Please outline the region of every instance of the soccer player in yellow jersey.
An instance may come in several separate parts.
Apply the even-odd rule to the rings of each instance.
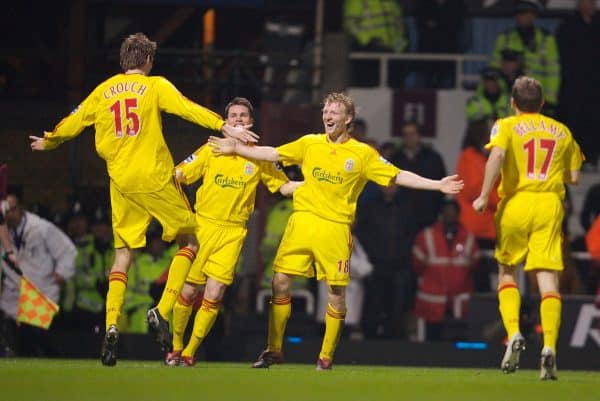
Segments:
[[[252,161],[236,155],[226,156],[216,156],[208,145],[204,145],[176,167],[176,176],[181,183],[190,184],[202,178],[204,183],[197,189],[195,209],[198,225],[197,238],[201,246],[173,310],[173,351],[167,354],[165,363],[172,366],[180,365],[191,366],[195,364],[195,353],[215,322],[227,286],[231,285],[241,249],[247,232],[246,223],[254,208],[257,186],[262,181],[272,193],[278,191],[285,196],[289,196],[301,182],[289,181],[286,175],[272,162]],[[253,124],[253,107],[247,99],[238,97],[233,99],[225,108],[226,122],[233,126],[248,126]],[[197,296],[203,286],[204,292],[201,308],[197,312],[190,341],[184,349],[183,344],[183,336]]]
[[[516,266],[526,259],[524,271],[535,271],[541,297],[540,312],[544,343],[541,355],[541,380],[556,380],[556,345],[561,313],[561,299],[558,289],[558,275],[563,269],[562,247],[561,249],[563,213],[562,200],[565,195],[565,183],[576,184],[583,159],[580,149],[566,126],[555,120],[539,113],[543,105],[543,92],[539,81],[529,77],[519,77],[513,85],[511,103],[516,115],[498,120],[492,128],[490,141],[486,146],[491,152],[487,162],[480,196],[473,203],[474,209],[481,212],[485,209],[494,183],[501,173],[501,182],[497,190],[501,199],[496,212],[497,237],[495,256],[499,265],[499,281],[498,288],[499,308],[509,340],[500,368],[506,373],[513,373],[518,367],[520,352],[525,349],[525,341],[519,329],[520,294],[516,281]]]
[[[94,125],[96,151],[106,161],[110,182],[110,191],[115,252],[115,259],[109,277],[109,285],[106,302],[106,331],[100,359],[104,365],[113,366],[117,360],[116,352],[119,333],[117,323],[123,304],[127,282],[127,272],[131,263],[132,249],[145,247],[145,232],[152,218],[156,218],[163,227],[163,239],[169,241],[179,234],[193,234],[196,229],[196,220],[187,199],[174,179],[174,164],[162,133],[161,111],[172,113],[194,123],[246,141],[254,141],[252,134],[243,127],[230,127],[216,114],[184,97],[167,79],[159,76],[150,76],[157,44],[138,32],[126,38],[120,47],[120,64],[124,72],[115,75],[98,85],[82,103],[50,132],[45,132],[44,137],[31,136],[31,149],[37,151],[50,150],[80,134],[85,127]],[[178,251],[172,262],[165,292],[157,308],[150,311],[149,322],[157,332],[157,340],[168,350],[171,342],[166,312],[172,309],[196,253],[198,246],[194,235],[189,235],[189,244]]]
[[[208,138],[215,152],[227,154],[235,153],[244,157],[275,162],[282,161],[285,165],[300,164],[305,182],[293,193],[294,211],[289,220],[274,262],[267,348],[260,355],[253,367],[266,368],[283,360],[282,346],[285,327],[291,312],[290,286],[292,275],[312,277],[316,274],[318,280],[326,280],[328,285],[328,304],[325,320],[326,327],[321,350],[317,362],[317,370],[331,369],[334,352],[343,326],[346,309],[345,302],[345,289],[350,279],[350,259],[352,244],[350,227],[354,219],[357,199],[368,180],[387,186],[393,183],[414,188],[440,191],[450,194],[458,193],[464,184],[455,175],[438,180],[431,180],[407,171],[401,171],[380,156],[374,148],[351,137],[350,127],[355,115],[355,106],[351,97],[341,93],[331,93],[325,97],[322,118],[325,132],[321,134],[310,134],[276,148],[263,146],[247,146],[235,140],[224,140],[214,137]]]

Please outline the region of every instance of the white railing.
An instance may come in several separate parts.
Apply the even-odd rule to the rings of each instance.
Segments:
[[[438,62],[445,61],[454,62],[455,66],[455,89],[462,89],[462,83],[466,81],[478,82],[479,74],[471,74],[465,73],[465,62],[485,62],[489,59],[487,55],[460,54],[442,53],[407,53],[403,54],[391,53],[354,52],[353,52],[349,54],[350,60],[379,60],[379,87],[386,87],[389,73],[388,70],[388,61],[393,60],[422,61],[429,61]]]

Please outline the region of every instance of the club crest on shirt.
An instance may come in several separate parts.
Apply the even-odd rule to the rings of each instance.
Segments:
[[[349,159],[345,161],[344,167],[345,171],[350,172],[353,170],[354,166],[355,163],[353,159]]]
[[[187,157],[184,161],[185,164],[190,163],[194,160],[196,159],[196,155],[195,154],[191,154],[191,155]]]
[[[499,128],[498,123],[495,123],[492,128],[491,131],[490,135],[490,139],[496,136],[498,132]]]
[[[244,171],[246,175],[252,175],[254,172],[254,166],[251,162],[247,162],[245,166]]]

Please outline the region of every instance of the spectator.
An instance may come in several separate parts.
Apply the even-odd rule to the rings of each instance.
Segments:
[[[557,33],[557,38],[560,54],[562,86],[560,90],[559,107],[559,114],[561,118],[571,129],[578,141],[585,150],[588,163],[596,165],[600,151],[600,137],[597,133],[597,128],[600,124],[600,115],[596,109],[598,92],[600,91],[600,53],[597,48],[600,41],[600,15],[596,10],[595,0],[578,0],[576,12],[559,26]]]
[[[347,33],[349,33],[352,39],[352,50],[359,51],[392,52],[402,52],[406,50],[408,43],[405,30],[402,7],[394,0],[346,0],[344,3],[344,27]]]
[[[104,306],[105,301],[104,297],[99,291],[98,284],[106,281],[106,270],[110,263],[104,264],[99,256],[95,247],[94,235],[89,230],[89,220],[80,203],[76,202],[71,215],[68,219],[67,228],[67,233],[76,246],[77,252],[74,276],[65,283],[61,299],[62,310],[64,314],[62,320],[66,328],[83,330],[90,333],[98,328],[102,327]]]
[[[22,209],[20,202],[16,195],[10,194],[6,198],[7,204],[6,221],[9,227],[12,245],[16,252],[20,268],[27,277],[50,299],[56,303],[59,301],[60,287],[73,276],[75,269],[76,248],[66,235],[50,222]],[[39,328],[25,324],[17,325],[16,319],[19,301],[20,285],[20,279],[17,274],[9,269],[4,269],[5,274],[2,283],[2,291],[0,295],[0,308],[4,314],[4,320],[5,335],[10,347],[22,356],[55,357],[59,356],[58,351],[52,340],[52,325],[49,332]]]
[[[494,221],[494,214],[499,200],[496,189],[497,183],[492,193],[488,208],[482,213],[477,213],[472,209],[471,204],[478,196],[482,184],[488,153],[483,147],[488,142],[490,125],[487,120],[478,120],[470,123],[467,129],[467,133],[463,141],[462,150],[457,163],[456,172],[464,180],[465,184],[463,191],[456,196],[461,211],[459,220],[464,227],[476,237],[480,250],[488,252],[489,256],[481,257],[479,269],[474,272],[475,291],[486,292],[491,290],[490,274],[496,272],[496,264],[491,255],[495,245],[496,231]]]
[[[580,221],[581,225],[586,232],[588,231],[593,223],[597,218],[600,214],[600,183],[597,183],[589,188],[585,196],[585,197],[580,217]]]
[[[366,337],[381,337],[388,338],[405,336],[404,315],[409,309],[413,299],[415,283],[410,264],[410,251],[415,230],[414,225],[414,213],[405,204],[406,200],[400,196],[398,186],[381,187],[375,184],[367,184],[361,197],[356,220],[355,234],[361,242],[373,266],[373,272],[365,281],[366,298],[365,302],[364,329]]]
[[[347,310],[344,331],[351,340],[362,340],[364,336],[361,329],[364,295],[364,287],[363,280],[372,273],[373,267],[366,253],[357,237],[353,235],[352,239],[353,243],[351,258],[350,281],[346,289],[346,298]],[[325,323],[324,318],[327,307],[327,284],[323,281],[319,281],[318,286],[318,305],[316,315],[317,321],[324,325]]]
[[[522,52],[524,56],[524,73],[539,80],[544,89],[546,114],[553,114],[557,103],[560,84],[560,69],[558,49],[554,36],[543,29],[535,26],[536,17],[542,11],[542,7],[537,0],[518,0],[516,7],[516,27],[501,33],[496,39],[493,52],[491,56],[490,66],[497,68],[501,67],[501,57],[502,51],[507,49]]]
[[[592,258],[593,262],[596,267],[600,267],[600,216],[598,216],[595,221],[586,235],[586,243],[588,251]],[[597,285],[595,304],[597,308],[600,308],[600,280]]]
[[[357,118],[352,124],[352,128],[351,132],[353,137],[357,140],[359,141],[366,142],[368,137],[368,128],[367,123],[364,119],[360,118]]]
[[[487,120],[490,127],[494,123],[496,119],[506,117],[510,114],[510,96],[500,71],[494,68],[487,67],[481,72],[481,79],[477,87],[475,95],[468,99],[465,112],[468,123],[478,120]]]
[[[442,322],[448,314],[455,319],[465,319],[468,299],[473,290],[472,272],[476,268],[478,247],[474,235],[467,230],[459,222],[458,218],[460,211],[458,203],[453,200],[448,200],[444,202],[439,221],[419,233],[416,239],[413,249],[413,267],[419,278],[419,287],[415,302],[415,315],[425,323],[425,340],[441,340]]]
[[[524,56],[522,52],[517,51],[510,49],[505,49],[500,52],[501,61],[500,62],[500,67],[501,75],[503,79],[508,92],[510,91],[509,88],[511,88],[515,81],[519,76],[524,75]]]
[[[425,53],[463,53],[462,39],[466,9],[463,0],[422,0],[416,3],[416,15],[418,52]],[[422,85],[427,88],[450,88],[455,86],[454,80],[455,76],[455,62],[425,62],[419,69],[423,76]]]
[[[588,251],[595,262],[600,263],[600,216],[597,216],[595,221],[586,234],[586,243]]]
[[[345,0],[343,9],[344,29],[351,37],[351,47],[352,51],[369,52],[379,52],[402,53],[407,49],[408,43],[403,16],[402,7],[394,0]],[[351,81],[354,86],[377,86],[379,81],[379,65],[378,60],[367,59],[353,61],[351,65]],[[392,86],[402,87],[404,80],[404,69],[399,60],[392,60],[389,65],[390,69],[389,82]]]
[[[4,201],[6,194],[8,183],[8,166],[4,163],[0,162],[0,249],[2,252],[2,258],[10,261],[10,263],[17,264],[16,256],[11,244],[7,226],[5,220],[5,213],[8,208],[6,201]]]
[[[433,179],[440,179],[446,175],[446,169],[440,154],[422,142],[419,127],[416,123],[408,122],[402,126],[402,144],[400,148],[391,158],[392,163],[401,169],[411,171],[423,176],[431,177]],[[414,235],[419,230],[434,223],[438,217],[443,199],[443,195],[436,192],[431,192],[419,191],[407,188],[400,188],[399,196],[407,201],[402,203],[411,213],[415,214],[416,224]],[[419,210],[419,213],[414,213],[414,210]]]

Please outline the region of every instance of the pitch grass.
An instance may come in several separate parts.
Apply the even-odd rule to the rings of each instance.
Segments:
[[[351,401],[355,400],[368,401],[402,400],[421,401],[435,400],[452,401],[509,401],[598,400],[600,372],[560,371],[558,382],[540,382],[537,371],[524,370],[512,375],[503,375],[500,370],[402,367],[382,367],[347,365],[336,365],[332,371],[317,372],[312,365],[279,365],[268,369],[251,369],[247,363],[200,363],[194,368],[168,368],[159,362],[139,361],[119,361],[115,368],[102,367],[98,361],[73,360],[0,359],[0,399],[6,401],[135,401],[139,400],[180,401],[205,400],[260,401]]]

